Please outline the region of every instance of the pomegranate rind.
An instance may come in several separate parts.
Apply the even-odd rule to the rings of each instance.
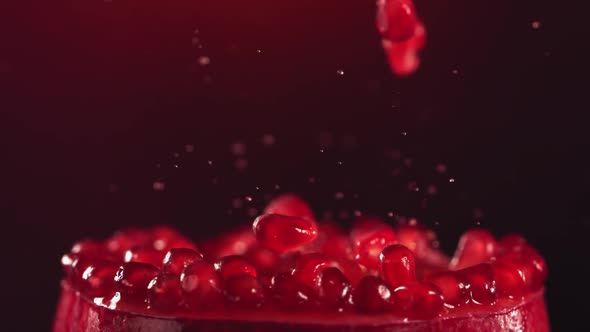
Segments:
[[[277,331],[290,332],[300,331],[345,332],[427,332],[509,331],[546,332],[550,330],[543,289],[528,295],[521,301],[508,300],[477,312],[472,311],[468,314],[441,317],[429,320],[414,320],[404,321],[389,314],[369,315],[347,314],[282,313],[259,311],[221,312],[214,315],[183,315],[175,317],[166,317],[153,315],[148,312],[134,312],[108,308],[94,303],[77,291],[64,281],[61,288],[61,292],[52,332],[105,332],[109,331],[130,332],[151,332],[162,331],[185,332],[210,331],[271,332]]]

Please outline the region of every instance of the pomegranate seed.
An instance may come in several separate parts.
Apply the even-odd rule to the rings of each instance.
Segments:
[[[312,290],[303,284],[293,276],[287,273],[280,273],[272,278],[271,287],[273,293],[277,301],[277,304],[285,308],[291,309],[296,308],[300,309],[307,307],[312,307],[315,300]]]
[[[296,249],[314,240],[318,234],[317,226],[313,220],[303,219],[296,217],[292,217],[274,214],[268,214],[257,217],[253,224],[253,230],[256,237],[260,244],[265,247],[282,253]]]
[[[473,229],[464,233],[459,240],[458,246],[452,259],[449,266],[450,270],[459,270],[481,263],[486,262],[494,255],[496,244],[494,237],[486,230],[482,229]]]
[[[222,278],[226,279],[231,277],[237,275],[245,274],[250,275],[255,278],[257,275],[256,269],[247,259],[242,256],[233,255],[231,256],[227,256],[220,259],[214,264],[215,269],[218,271]]]
[[[113,262],[105,261],[97,261],[85,269],[82,275],[82,288],[93,297],[98,297],[111,295],[114,290],[114,278],[119,269],[119,265]]]
[[[180,283],[180,278],[178,275],[170,273],[161,273],[153,278],[147,286],[147,296],[146,300],[150,307],[153,308],[164,311],[169,310],[173,310],[180,305],[182,298],[182,291]]]
[[[519,252],[523,250],[527,245],[527,241],[523,237],[518,234],[513,233],[503,236],[498,242],[497,251],[497,255],[501,255],[506,253],[515,252]]]
[[[367,273],[366,268],[360,265],[353,261],[349,260],[336,260],[333,265],[343,272],[346,277],[351,283],[354,288],[360,281]]]
[[[390,245],[384,249],[380,256],[382,267],[382,274],[389,287],[393,289],[416,280],[415,262],[413,253],[407,248],[401,245]]]
[[[498,296],[512,298],[517,298],[523,295],[526,289],[527,283],[527,274],[522,267],[517,264],[504,261],[497,261],[492,263]]]
[[[255,265],[256,269],[259,271],[266,272],[273,271],[276,267],[280,259],[279,255],[275,252],[271,250],[258,246],[250,248],[250,249],[246,254],[246,256],[250,262]]]
[[[372,276],[365,276],[353,291],[352,296],[352,301],[354,304],[356,310],[360,312],[373,313],[383,312],[389,310],[391,306],[391,292],[382,279]]]
[[[88,256],[102,256],[104,253],[104,248],[103,244],[99,241],[93,240],[86,239],[88,240],[83,240],[76,243],[72,246],[71,253]]]
[[[218,274],[212,265],[203,261],[199,261],[187,266],[182,273],[180,277],[181,287],[186,296],[187,302],[191,309],[200,311],[206,309],[215,307],[223,303],[220,290],[221,286],[221,282]]]
[[[406,40],[413,36],[416,25],[418,21],[416,15],[414,5],[411,0],[379,0],[377,3],[377,27],[383,38],[395,42],[401,42]]]
[[[492,266],[488,263],[483,263],[458,271],[457,271],[466,281],[468,285],[468,290],[470,294],[471,300],[473,303],[483,305],[491,305],[495,303],[497,295],[496,294],[496,283],[494,279],[494,272]]]
[[[235,231],[224,234],[218,237],[204,242],[199,245],[199,247],[202,251],[207,259],[214,261],[222,257],[234,255],[244,255],[250,247],[256,244],[256,238],[252,232],[252,228],[246,226]]]
[[[424,26],[421,22],[417,22],[413,36],[405,41],[401,42],[394,42],[384,39],[382,41],[382,45],[386,53],[388,61],[393,72],[398,75],[402,76],[406,76],[416,71],[420,64],[420,60],[417,52],[423,48],[425,41],[425,30]]]
[[[308,204],[304,200],[297,196],[293,194],[284,194],[279,196],[274,199],[268,204],[264,210],[264,214],[276,214],[280,215],[296,217],[305,219],[314,220],[314,216],[312,211]]]
[[[342,310],[350,305],[350,299],[352,287],[350,283],[343,273],[337,268],[333,267],[329,267],[324,269],[320,272],[316,281],[316,288],[321,304],[330,309]]]
[[[322,223],[318,225],[319,227],[319,235],[315,242],[318,244],[314,251],[320,251],[328,257],[338,258],[347,257],[352,257],[352,245],[350,241],[350,237],[337,225],[333,223]]]
[[[385,247],[396,242],[396,237],[392,228],[376,219],[364,217],[358,220],[353,228],[351,232],[351,238],[353,246],[353,250],[354,258],[358,263],[363,265],[370,269],[379,270],[380,266],[379,256]]]
[[[523,259],[531,264],[534,268],[535,273],[533,275],[531,282],[532,290],[536,290],[542,288],[546,280],[548,275],[548,271],[546,263],[542,256],[534,249],[530,246],[526,246],[523,251]]]
[[[108,251],[115,253],[119,253],[123,254],[124,252],[132,247],[137,246],[148,245],[151,240],[151,234],[148,232],[140,229],[134,228],[130,228],[123,230],[119,231],[114,234],[107,240],[106,245]]]
[[[301,282],[308,287],[313,287],[316,283],[318,276],[321,271],[329,266],[329,262],[327,258],[323,255],[318,253],[310,253],[308,254],[303,254],[297,259],[295,267],[292,272],[292,275]]]
[[[66,277],[71,278],[73,273],[73,265],[79,257],[79,254],[67,253],[62,256],[61,261],[62,267],[66,276]]]
[[[159,250],[166,251],[173,248],[187,248],[195,250],[197,249],[194,243],[189,240],[183,236],[176,230],[167,226],[157,226],[152,229],[153,245],[154,249]]]
[[[237,274],[239,275],[234,275],[225,281],[224,285],[224,289],[226,297],[230,303],[243,308],[254,308],[262,306],[264,299],[264,289],[255,277],[248,274]]]
[[[202,254],[192,249],[186,248],[173,248],[168,251],[164,258],[162,262],[162,271],[180,275],[184,269],[189,265],[195,262],[204,260]]]
[[[161,266],[163,259],[167,252],[157,250],[149,246],[136,246],[127,250],[124,255],[124,262],[136,262],[150,264],[156,266]]]
[[[396,312],[406,318],[413,319],[430,319],[438,316],[443,307],[444,303],[443,297],[440,290],[435,285],[424,282],[415,282],[397,288],[393,291],[392,296],[394,304],[394,308]]]
[[[457,273],[449,271],[430,276],[425,280],[437,286],[441,290],[444,300],[446,306],[453,308],[457,307],[466,303],[469,301],[468,285],[466,280]]]
[[[139,262],[128,262],[120,266],[114,278],[116,290],[120,292],[122,295],[126,295],[135,301],[144,301],[147,291],[147,287],[150,282],[160,271],[153,265]]]
[[[71,265],[72,269],[71,278],[72,276],[72,281],[74,285],[80,285],[84,284],[83,276],[85,271],[93,264],[98,260],[93,257],[84,256],[80,256],[74,260]]]

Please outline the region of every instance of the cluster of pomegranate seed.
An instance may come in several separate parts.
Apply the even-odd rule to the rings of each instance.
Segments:
[[[418,54],[425,44],[426,34],[425,28],[422,22],[418,19],[414,5],[412,0],[377,0],[377,28],[382,38],[382,44],[393,72],[398,75],[403,76],[411,74],[418,68],[420,61]]]
[[[307,203],[292,194],[279,197],[270,203],[262,216],[255,219],[251,228],[237,230],[205,242],[198,246],[174,230],[164,226],[147,229],[127,229],[116,233],[104,241],[84,240],[77,243],[61,258],[68,283],[96,303],[111,308],[147,310],[162,314],[217,312],[233,309],[347,313],[369,314],[390,313],[406,319],[430,319],[453,312],[460,307],[466,308],[492,306],[502,299],[517,299],[542,288],[548,273],[543,258],[519,235],[510,235],[498,240],[484,229],[472,229],[463,234],[453,257],[448,258],[434,246],[435,235],[417,224],[393,227],[377,217],[359,217],[348,234],[333,222],[317,222]]]

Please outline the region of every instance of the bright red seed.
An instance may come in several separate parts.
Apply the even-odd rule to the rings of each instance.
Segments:
[[[63,269],[66,276],[66,277],[71,278],[73,273],[73,265],[79,257],[79,254],[67,253],[62,256],[61,260],[61,264]]]
[[[526,290],[527,282],[527,273],[523,267],[518,264],[505,261],[497,261],[492,263],[498,296],[512,298],[517,298],[523,295]]]
[[[333,267],[329,267],[324,269],[320,272],[316,281],[316,291],[319,297],[320,303],[326,308],[333,310],[342,310],[350,306],[350,298],[352,290],[352,287],[349,281],[346,277],[338,268]]]
[[[486,262],[495,254],[496,242],[494,238],[487,230],[481,229],[471,229],[464,233],[461,237],[454,255],[449,265],[449,269],[454,270],[459,270],[481,263]]]
[[[388,61],[393,72],[400,76],[406,76],[415,72],[418,68],[420,64],[420,59],[418,55],[419,51],[424,47],[426,37],[425,36],[426,32],[423,24],[419,22],[416,26],[413,36],[407,40],[402,42],[394,42],[384,39],[382,41],[382,45],[386,53]]]
[[[274,271],[281,258],[277,253],[269,249],[259,246],[255,246],[250,248],[246,255],[247,259],[255,266],[257,271],[264,272],[269,272]]]
[[[313,287],[317,283],[317,279],[321,271],[329,266],[329,260],[323,255],[319,253],[311,253],[307,254],[304,254],[298,257],[294,268],[291,274],[298,280],[308,287]]]
[[[204,260],[202,254],[194,250],[187,248],[173,248],[175,249],[170,249],[163,259],[162,264],[162,271],[180,275],[185,268],[189,265],[195,262]]]
[[[367,270],[365,267],[358,264],[354,261],[345,259],[336,260],[333,264],[336,267],[343,272],[343,273],[350,282],[353,287],[356,287],[362,278],[367,274]]]
[[[212,265],[203,261],[199,261],[187,266],[180,276],[181,287],[186,297],[187,303],[192,310],[201,311],[213,308],[222,304],[221,289],[221,281],[219,276]]]
[[[71,267],[71,280],[74,285],[83,285],[84,283],[83,276],[86,270],[93,264],[98,260],[94,257],[84,256],[79,256],[72,262]]]
[[[488,263],[483,263],[456,272],[466,279],[471,299],[471,302],[481,305],[491,305],[495,303],[497,298],[496,289],[496,283],[494,277],[494,272],[492,266]]]
[[[352,301],[356,310],[365,313],[376,313],[388,311],[391,307],[391,292],[382,279],[372,276],[365,276],[354,289],[352,295]]]
[[[134,246],[126,251],[124,255],[124,262],[136,262],[150,264],[158,267],[161,266],[163,259],[167,252],[163,251],[157,250],[150,246]]]
[[[497,250],[497,255],[502,255],[506,253],[519,252],[523,250],[527,245],[527,241],[523,237],[518,234],[513,233],[504,236],[498,241]]]
[[[342,230],[338,225],[330,222],[319,223],[319,236],[313,244],[317,243],[315,250],[324,253],[327,257],[338,258],[352,258],[352,244],[347,233]]]
[[[524,260],[533,266],[535,272],[532,278],[531,283],[532,290],[536,290],[542,288],[547,278],[548,274],[548,269],[546,263],[544,259],[534,248],[528,246],[523,249],[522,253]]]
[[[287,216],[297,217],[305,219],[314,220],[314,216],[312,211],[308,204],[304,200],[297,196],[293,194],[284,194],[279,196],[274,199],[268,204],[264,210],[264,214],[275,214]]]
[[[161,273],[151,280],[147,287],[147,296],[146,300],[151,309],[153,308],[164,311],[168,310],[172,311],[180,305],[182,298],[182,291],[180,283],[180,278],[177,274],[167,273]]]
[[[407,248],[401,245],[390,245],[383,250],[380,256],[382,276],[389,286],[393,289],[416,280],[415,262],[413,253]]]
[[[306,308],[310,309],[313,308],[316,300],[312,290],[299,281],[293,276],[287,273],[279,273],[272,278],[271,285],[271,289],[277,303],[280,306],[287,309],[301,309]]]
[[[381,266],[379,258],[381,253],[386,246],[396,243],[396,237],[394,231],[390,226],[383,223],[377,219],[365,217],[357,220],[351,232],[351,238],[353,246],[353,250],[354,258],[358,263],[363,265],[370,269],[379,270]]]
[[[133,228],[129,228],[127,229],[118,231],[109,238],[106,242],[106,247],[110,252],[123,254],[127,250],[134,246],[149,245],[151,241],[152,237],[149,231]]]
[[[394,310],[405,318],[412,319],[431,319],[438,316],[442,309],[444,304],[443,297],[440,290],[435,285],[424,282],[415,282],[397,288],[393,291],[392,295],[394,306]]]
[[[256,308],[263,305],[265,298],[264,289],[257,279],[248,274],[239,274],[231,277],[224,282],[224,291],[226,298],[231,304],[244,308]]]
[[[246,274],[256,278],[257,272],[255,267],[245,258],[243,256],[233,255],[231,256],[227,256],[220,259],[214,264],[215,269],[218,271],[222,278],[226,279],[236,275]]]
[[[160,271],[153,265],[139,262],[128,262],[121,265],[114,278],[116,290],[134,301],[144,301],[147,293],[147,287],[150,282]]]
[[[377,27],[383,38],[395,42],[402,42],[412,37],[418,22],[415,11],[414,5],[411,0],[379,0],[377,3]]]
[[[166,251],[173,248],[187,248],[191,249],[196,250],[196,245],[173,228],[166,226],[157,226],[152,229],[152,244],[155,249],[160,250]]]
[[[267,214],[257,217],[253,224],[253,230],[259,243],[265,247],[283,253],[296,249],[314,240],[318,234],[318,229],[316,223],[312,220],[275,214]]]
[[[467,303],[470,298],[467,281],[456,272],[447,271],[427,277],[426,281],[431,283],[438,287],[442,293],[443,298],[446,305],[452,308],[460,306]]]
[[[207,259],[213,261],[225,256],[238,255],[243,255],[247,252],[249,248],[256,244],[256,238],[253,233],[251,227],[246,226],[233,231],[229,232],[215,238],[207,240],[207,241],[200,243],[199,247]]]
[[[113,262],[99,260],[93,263],[93,264],[86,268],[82,275],[82,289],[88,293],[91,297],[100,297],[110,295],[112,295],[115,286],[114,282],[114,278],[119,269],[119,265]]]

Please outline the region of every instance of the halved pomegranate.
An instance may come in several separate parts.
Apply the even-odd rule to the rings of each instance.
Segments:
[[[243,229],[204,243],[203,256],[195,244],[169,228],[121,230],[105,241],[81,241],[62,260],[65,276],[53,328],[53,332],[144,331],[373,331],[550,331],[542,287],[548,274],[545,261],[522,237],[511,235],[498,241],[487,231],[480,229],[469,230],[462,237],[454,257],[450,258],[433,246],[434,233],[418,225],[394,227],[377,218],[359,218],[348,235],[333,224],[316,223],[307,204],[293,195],[272,202],[267,214],[257,219],[249,233]]]

